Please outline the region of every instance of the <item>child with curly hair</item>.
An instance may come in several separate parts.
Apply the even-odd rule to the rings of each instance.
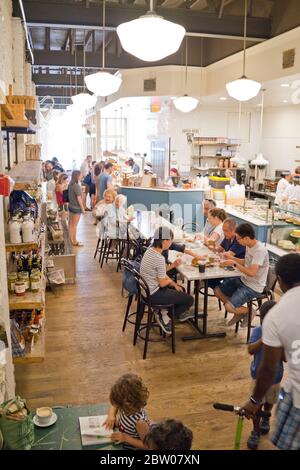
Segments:
[[[110,393],[110,398],[111,406],[108,413],[108,416],[104,424],[108,429],[113,429],[116,425],[119,429],[119,432],[114,432],[111,436],[112,441],[122,443],[125,449],[146,449],[145,445],[143,444],[143,440],[148,431],[150,422],[147,413],[144,408],[147,403],[149,395],[149,391],[143,383],[141,378],[134,374],[129,373],[120,377],[112,387]]]

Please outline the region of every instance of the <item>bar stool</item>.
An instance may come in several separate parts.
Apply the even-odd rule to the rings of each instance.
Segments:
[[[135,345],[138,337],[144,341],[144,346],[143,359],[146,359],[147,355],[148,345],[149,342],[160,342],[165,339],[166,335],[163,333],[163,338],[156,339],[150,339],[150,332],[153,328],[158,327],[161,334],[161,328],[154,320],[154,310],[167,310],[170,317],[172,333],[171,332],[172,353],[175,354],[175,315],[174,304],[164,305],[153,304],[151,301],[149,286],[143,277],[138,272],[135,276],[137,282],[139,286],[140,296],[140,301],[139,308],[136,319],[133,344]],[[147,306],[147,324],[142,326],[142,320]],[[143,330],[147,330],[145,336],[142,335]]]
[[[137,324],[136,323],[136,319],[137,313],[139,309],[140,300],[140,296],[139,287],[135,277],[138,273],[129,260],[122,258],[120,262],[120,266],[124,267],[125,271],[131,274],[135,282],[136,291],[134,292],[128,290],[128,299],[123,323],[122,332],[124,332],[126,328],[127,322],[133,325]],[[130,313],[130,308],[135,297],[137,304],[136,311]],[[134,319],[131,318],[134,317]]]

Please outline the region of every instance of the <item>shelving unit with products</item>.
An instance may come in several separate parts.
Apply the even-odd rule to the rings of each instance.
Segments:
[[[14,190],[27,192],[36,202],[37,210],[37,216],[34,222],[33,236],[31,242],[13,243],[9,240],[8,225],[7,229],[5,250],[6,248],[9,295],[9,306],[11,322],[11,329],[13,361],[15,364],[44,361],[45,352],[45,301],[46,279],[45,273],[46,259],[46,233],[45,229],[46,219],[46,209],[42,194],[42,163],[38,161],[32,161],[19,163],[8,173],[15,181]]]
[[[192,162],[191,169],[198,171],[204,171],[219,170],[224,171],[229,168],[234,171],[237,169],[229,162],[231,157],[235,156],[236,149],[240,144],[236,141],[230,141],[230,139],[223,137],[201,137],[197,138],[194,138],[192,147],[193,151],[193,155],[191,156]],[[194,163],[198,161],[198,167]],[[197,148],[198,152],[195,152]],[[206,162],[204,166],[204,161]]]

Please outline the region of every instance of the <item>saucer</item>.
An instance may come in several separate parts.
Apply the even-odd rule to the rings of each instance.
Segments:
[[[57,420],[57,416],[53,411],[53,413],[49,422],[45,423],[40,423],[36,414],[33,418],[33,420],[34,424],[38,427],[48,427],[54,424]]]

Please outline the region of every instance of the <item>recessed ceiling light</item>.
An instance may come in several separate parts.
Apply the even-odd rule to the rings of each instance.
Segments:
[[[284,99],[286,100],[283,100],[283,103],[288,103],[288,100]]]
[[[222,102],[223,101],[227,100],[227,97],[221,97],[219,98]]]
[[[291,85],[288,83],[283,83],[279,86],[284,87],[288,87]]]
[[[262,103],[259,103],[257,106],[261,107],[262,105]]]

